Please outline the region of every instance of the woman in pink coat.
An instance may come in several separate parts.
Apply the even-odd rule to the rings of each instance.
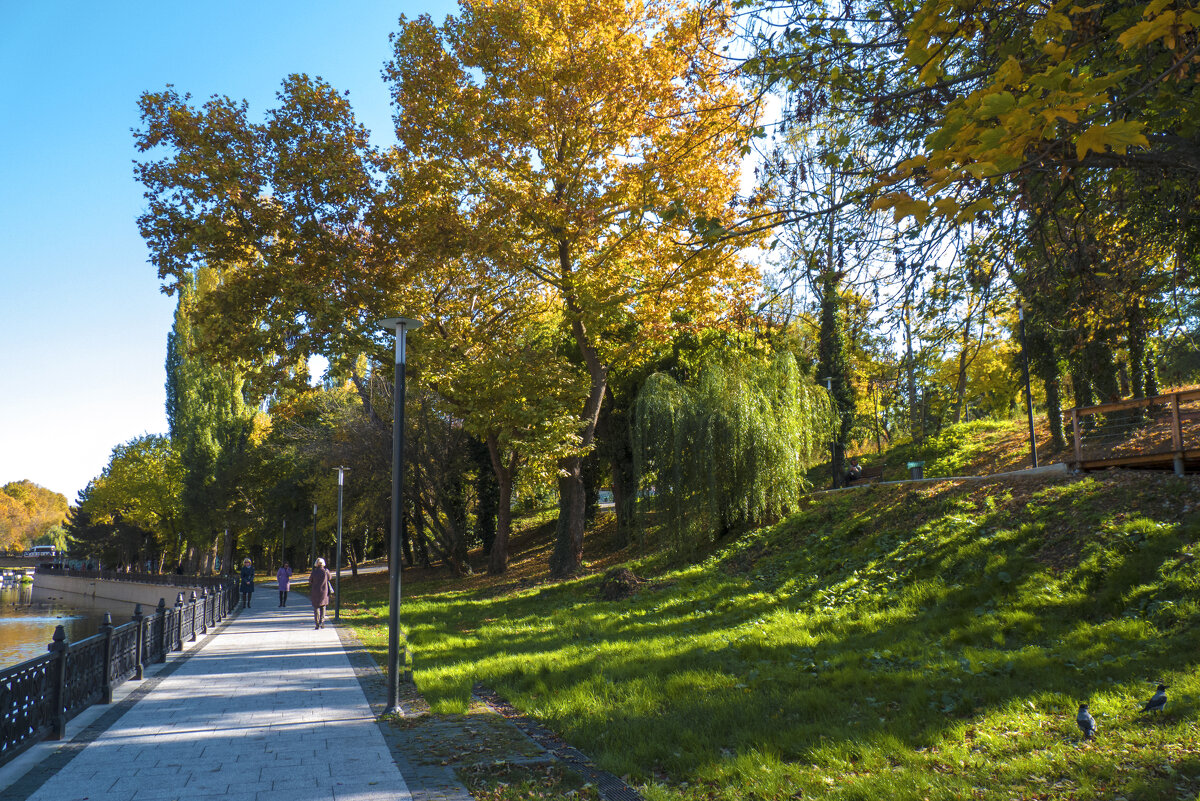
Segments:
[[[285,607],[288,593],[290,588],[290,578],[293,572],[289,564],[285,562],[277,573],[277,578],[279,594],[279,607]]]
[[[322,629],[325,617],[325,611],[332,593],[330,570],[326,570],[324,558],[318,558],[309,579],[309,589],[310,599],[314,610],[315,628]]]

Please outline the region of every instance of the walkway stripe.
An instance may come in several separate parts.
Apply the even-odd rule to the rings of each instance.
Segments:
[[[25,801],[168,801],[211,797],[234,801],[411,801],[409,791],[378,728],[356,676],[333,627],[314,631],[310,606],[301,598],[283,610],[274,605],[274,593],[262,592],[259,607],[242,612],[222,632],[157,677],[153,692],[135,694],[123,714],[114,708],[114,722],[67,758],[66,764],[25,795],[13,795],[25,780],[9,788],[4,796]],[[105,723],[108,713],[89,729]]]

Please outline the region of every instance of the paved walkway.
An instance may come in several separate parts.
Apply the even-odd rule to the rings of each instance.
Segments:
[[[336,631],[331,626],[315,631],[307,598],[291,596],[288,608],[278,609],[275,592],[256,592],[258,605],[232,619],[226,628],[189,656],[91,740],[58,761],[66,762],[31,792],[21,792],[16,784],[0,795],[22,801],[166,801],[177,799],[221,798],[225,801],[407,801],[413,799],[386,743]]]

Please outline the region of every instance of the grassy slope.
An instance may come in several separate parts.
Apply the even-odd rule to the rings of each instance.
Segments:
[[[743,537],[696,565],[672,565],[661,556],[617,554],[650,580],[632,600],[600,601],[597,575],[559,584],[544,581],[545,547],[524,549],[510,576],[453,582],[417,571],[406,573],[404,618],[416,653],[417,683],[436,710],[463,711],[473,681],[483,680],[618,774],[627,775],[652,799],[715,798],[1195,798],[1200,790],[1200,675],[1199,480],[1117,472],[1098,477],[867,487],[818,497],[788,521]],[[383,580],[366,577],[346,590],[345,606],[369,644],[383,655]],[[1153,721],[1135,714],[1159,678],[1171,685],[1169,711]],[[1101,730],[1096,742],[1080,742],[1073,715],[1080,700],[1089,700]],[[544,542],[545,532],[531,532],[521,543]]]
[[[906,441],[877,454],[869,442],[866,449],[857,452],[865,465],[885,464],[884,480],[908,479],[907,462],[923,460],[925,477],[983,475],[1025,469],[1032,466],[1027,421],[1021,419],[1005,421],[980,420],[948,427],[921,443]],[[1040,465],[1059,463],[1071,455],[1066,451],[1053,451],[1048,427],[1044,419],[1036,421],[1035,430]],[[827,488],[831,479],[829,466],[828,461],[807,471],[807,479],[818,489]]]

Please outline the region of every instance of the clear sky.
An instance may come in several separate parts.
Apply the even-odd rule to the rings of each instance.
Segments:
[[[27,478],[71,499],[103,468],[114,445],[145,433],[165,433],[164,356],[175,301],[162,294],[135,223],[145,204],[131,168],[135,154],[130,130],[138,126],[138,95],[170,84],[202,101],[215,93],[248,100],[255,118],[271,105],[282,78],[294,72],[320,76],[350,95],[356,113],[381,145],[391,141],[388,95],[379,73],[389,55],[388,36],[400,15],[430,14],[439,21],[456,6],[441,0],[386,2],[379,0],[257,0],[192,2],[91,2],[0,0],[0,484]]]

